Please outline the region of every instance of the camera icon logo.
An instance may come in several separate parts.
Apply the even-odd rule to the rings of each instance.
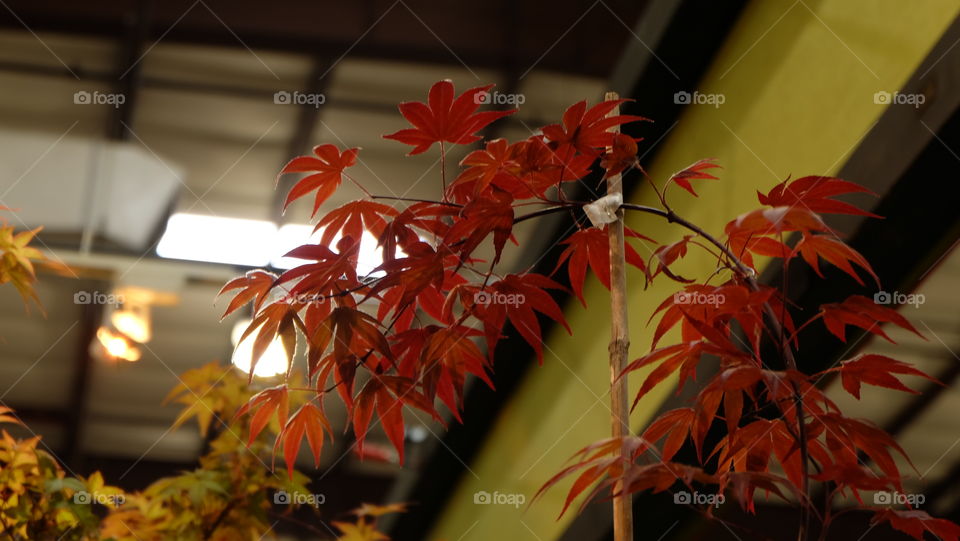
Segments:
[[[892,97],[890,92],[884,91],[879,91],[873,94],[873,102],[876,104],[887,104],[891,103],[891,99]]]
[[[285,505],[290,504],[291,501],[290,494],[283,490],[281,490],[274,493],[273,499],[273,503],[279,505]]]
[[[491,496],[489,492],[483,491],[479,491],[474,494],[473,501],[474,499],[474,504],[481,505],[486,505],[491,503]]]
[[[92,296],[90,292],[85,291],[81,291],[74,294],[74,303],[79,305],[84,304],[90,304],[92,301]]]
[[[84,105],[92,103],[92,97],[90,92],[83,90],[74,93],[73,98],[74,104]]]
[[[684,305],[692,303],[694,299],[692,293],[686,291],[683,291],[675,293],[674,298],[674,304],[682,304]]]
[[[491,95],[489,91],[482,91],[474,94],[474,103],[480,105],[487,104],[491,103]]]
[[[490,293],[485,291],[479,291],[474,296],[474,305],[490,305],[493,299]]]
[[[73,494],[73,502],[76,504],[85,505],[89,505],[92,501],[91,494],[85,491],[79,491]]]
[[[888,505],[892,503],[893,499],[891,493],[883,491],[874,493],[874,504],[879,505]]]
[[[281,90],[282,91],[275,92],[273,98],[274,103],[280,105],[286,105],[292,103],[292,97],[290,92]]]
[[[680,105],[689,105],[692,101],[692,96],[689,92],[683,91],[679,91],[674,94],[674,103]]]
[[[681,491],[673,494],[673,498],[674,500],[674,504],[681,505],[687,505],[691,504],[692,500],[691,494],[685,491]]]
[[[880,291],[874,294],[874,303],[879,304],[888,305],[892,303],[893,299],[891,293],[884,291]]]

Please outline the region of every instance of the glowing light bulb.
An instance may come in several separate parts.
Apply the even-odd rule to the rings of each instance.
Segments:
[[[114,359],[120,359],[132,362],[139,360],[141,357],[141,351],[131,343],[127,338],[122,335],[114,333],[105,327],[100,327],[97,332],[97,338],[107,355]]]
[[[254,376],[267,378],[288,372],[287,352],[282,342],[277,336],[269,345],[258,361],[254,370]],[[236,323],[231,334],[231,340],[235,347],[231,362],[239,369],[245,373],[250,373],[250,367],[253,355],[253,345],[257,333],[255,331],[246,338],[240,341],[242,334],[250,324],[250,320],[242,320]]]
[[[141,343],[147,343],[151,338],[151,334],[149,320],[143,316],[143,314],[133,310],[124,309],[115,311],[111,317],[111,321],[118,331],[129,337],[136,342]]]

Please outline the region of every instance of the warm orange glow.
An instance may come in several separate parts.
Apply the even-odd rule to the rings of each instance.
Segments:
[[[140,309],[123,309],[115,311],[111,317],[111,321],[117,330],[134,341],[140,343],[147,343],[151,338],[151,334],[150,323],[146,305]]]
[[[140,350],[131,343],[129,339],[120,334],[116,334],[106,327],[100,327],[97,332],[97,337],[105,352],[109,357],[133,362],[139,360],[141,356]]]

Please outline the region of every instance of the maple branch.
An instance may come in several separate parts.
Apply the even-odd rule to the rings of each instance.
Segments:
[[[426,199],[412,198],[394,196],[378,195],[369,195],[370,199],[376,200],[380,199],[384,200],[388,200],[412,202],[420,202],[462,208],[463,205],[446,201],[438,201]]]
[[[566,204],[568,205],[560,205],[543,209],[519,216],[514,218],[513,224],[520,223],[527,220],[532,219],[559,212],[565,211],[578,205]]]
[[[267,512],[279,520],[283,520],[295,525],[306,529],[317,535],[323,536],[327,536],[331,533],[329,530],[325,531],[285,513],[280,513],[271,509]]]
[[[589,203],[578,201],[569,201],[567,202],[519,216],[514,219],[514,224],[543,216],[576,208],[580,208]],[[627,204],[623,204],[620,208],[639,211],[657,215],[668,219],[668,213],[660,209],[643,205]]]
[[[213,523],[203,530],[203,539],[210,539],[211,537],[216,531],[228,514],[236,504],[235,500],[231,499],[219,513]]]

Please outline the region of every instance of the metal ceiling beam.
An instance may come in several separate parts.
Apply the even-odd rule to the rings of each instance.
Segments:
[[[291,138],[286,148],[285,161],[297,156],[309,153],[316,129],[321,117],[321,109],[327,105],[323,104],[316,106],[305,103],[299,106],[299,112]],[[319,57],[314,60],[303,91],[306,95],[323,96],[327,89],[330,75],[332,77],[332,68],[326,60]],[[284,202],[289,191],[297,181],[296,177],[289,175],[281,177],[274,193],[274,200],[272,208],[273,218],[276,223],[282,223],[283,219]]]
[[[141,75],[139,89],[158,89],[257,100],[272,100],[276,90],[259,88],[234,84],[224,84],[190,81]],[[66,68],[0,60],[0,72],[51,77],[73,78],[74,76]],[[397,105],[393,103],[338,97],[335,107],[344,110],[397,115]],[[105,83],[114,81],[116,76],[111,72],[89,71],[75,71],[80,80]],[[548,121],[537,119],[526,119],[527,124],[546,124]],[[518,121],[510,117],[506,117],[493,125],[516,122]],[[514,88],[508,84],[504,87]],[[511,81],[508,75],[507,82]]]
[[[585,62],[572,61],[558,50],[543,57],[546,40],[555,38],[549,23],[556,23],[557,27],[572,24],[568,38],[590,39],[608,49],[622,37],[626,39],[626,32],[611,15],[606,34],[584,34],[594,31],[575,16],[590,10],[602,14],[607,8],[584,2],[584,9],[577,10],[572,6],[558,6],[547,15],[537,11],[512,9],[509,18],[525,17],[525,22],[539,20],[541,24],[532,29],[545,43],[526,40],[523,50],[492,50],[490,43],[482,37],[494,32],[500,21],[474,16],[475,5],[450,4],[438,18],[458,21],[461,36],[478,36],[475,42],[452,40],[448,44],[426,25],[433,17],[410,14],[406,5],[380,5],[379,11],[371,11],[376,4],[357,2],[319,5],[311,2],[283,2],[270,8],[300,15],[300,19],[286,22],[283,26],[273,17],[264,18],[254,10],[243,10],[210,16],[208,5],[164,3],[157,6],[156,25],[147,36],[150,41],[230,47],[301,54],[305,51],[321,51],[335,57],[348,52],[350,59],[363,59],[428,63],[462,68],[464,64],[475,70],[503,71],[502,58],[511,55],[519,65],[538,64],[541,69],[559,72],[604,77],[609,74],[609,65],[593,60]],[[12,1],[10,7],[18,14],[16,18],[5,10],[0,14],[0,28],[23,30],[22,20],[35,32],[53,32],[112,39],[123,29],[121,13],[107,3],[77,11],[43,9],[44,3],[32,5]],[[303,21],[319,15],[327,21],[341,20],[356,31],[352,35],[309,28]],[[618,4],[616,17],[632,18],[643,2]]]
[[[84,458],[81,450],[91,377],[94,360],[90,350],[103,316],[103,306],[97,303],[79,305],[80,317],[79,334],[77,338],[73,377],[71,383],[66,409],[61,413],[65,419],[65,432],[62,456],[73,471],[84,471]]]
[[[113,79],[115,93],[124,96],[124,102],[113,110],[107,130],[107,138],[118,141],[124,141],[130,139],[130,133],[126,126],[132,125],[142,77],[142,64],[140,60],[151,25],[151,19],[153,11],[153,0],[139,0],[134,15],[127,20],[127,30],[118,51],[117,69]]]
[[[129,129],[133,122],[140,81],[140,65],[138,61],[149,29],[154,0],[140,0],[133,15],[126,20],[128,27],[118,51],[114,88],[114,93],[124,97],[123,103],[114,109],[108,120],[105,138],[116,141],[127,141],[130,137]],[[90,351],[103,315],[103,307],[95,303],[81,306],[81,318],[80,333],[70,397],[65,415],[70,420],[66,425],[64,456],[74,469],[80,469],[83,463],[82,440],[86,422],[87,400],[94,360]],[[92,180],[88,202],[89,219],[81,235],[80,252],[88,253],[93,249],[100,210],[98,199],[102,179],[96,167],[92,172],[99,175]]]

